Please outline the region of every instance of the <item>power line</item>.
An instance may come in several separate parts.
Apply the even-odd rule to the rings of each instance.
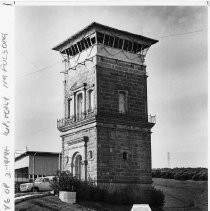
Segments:
[[[168,168],[171,168],[170,159],[170,152],[167,152],[167,156],[168,164]]]
[[[50,68],[57,65],[58,64],[62,62],[57,62],[55,63],[54,63],[50,65],[40,69],[36,70],[36,71],[25,74],[19,77],[16,78],[19,79],[30,75],[34,74],[38,72],[41,72],[42,71]]]
[[[35,64],[28,59],[27,58],[17,47],[15,47],[20,54],[22,54],[25,59],[37,69],[39,70],[29,73],[25,74],[19,77],[17,77],[17,79],[31,75],[36,73],[50,68],[57,65],[57,64],[61,63],[60,61],[52,64],[43,68],[39,69],[36,65],[37,64]],[[159,37],[159,39],[164,38],[176,36],[180,36],[190,34],[197,33],[203,31],[203,29],[202,29],[200,30],[199,30],[188,32],[176,34],[171,34],[164,36]]]
[[[32,65],[35,69],[37,69],[36,71],[28,73],[17,78],[18,79],[29,76],[38,72],[39,72],[45,75],[45,76],[53,81],[55,85],[59,87],[60,88],[61,88],[60,84],[58,85],[56,81],[55,83],[55,80],[50,77],[43,72],[42,71],[50,68],[57,65],[58,64],[62,62],[57,62],[53,64],[47,66],[43,68],[39,69],[37,65],[27,58],[22,52],[23,51],[20,51],[16,46],[16,50],[24,57],[26,61]]]
[[[15,47],[18,52],[23,56],[25,60],[27,60],[27,62],[31,64],[31,65],[37,70],[23,75],[19,77],[16,78],[21,78],[35,73],[40,72],[44,70],[48,69],[62,62],[60,62],[60,61],[49,65],[40,69],[39,67],[28,58],[26,57],[28,56],[24,56],[26,55],[16,47]]]
[[[17,79],[18,79],[29,76],[38,72],[41,72],[42,71],[50,68],[56,66],[56,65],[61,63],[60,61],[47,66],[40,69],[37,66],[37,65],[32,62],[16,47],[15,47],[18,52],[31,64],[36,68],[34,69],[36,69],[38,70],[28,73],[16,78]],[[164,36],[159,37],[159,39],[170,37],[176,36],[180,36],[190,34],[197,33],[203,31],[203,29],[202,29],[200,30],[199,30],[188,32],[176,34],[171,34]],[[43,73],[46,77],[48,77],[47,75]]]
[[[180,36],[190,34],[197,33],[203,31],[202,29],[200,30],[194,31],[182,33],[176,34],[172,34],[160,37],[158,38],[162,39],[160,38],[165,38],[175,36]]]
[[[31,65],[32,63],[32,67],[33,66],[37,69],[39,68],[35,65],[37,64],[35,64],[22,53],[22,51],[20,51],[15,45],[16,50],[27,60]]]

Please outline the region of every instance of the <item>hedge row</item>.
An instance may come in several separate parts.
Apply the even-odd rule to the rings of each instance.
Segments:
[[[152,172],[152,177],[155,178],[164,178],[169,179],[184,180],[188,180],[203,181],[207,181],[208,179],[208,169],[206,168],[172,168],[174,169],[167,168],[163,168],[161,169],[153,169]]]
[[[137,204],[150,204],[151,207],[159,207],[159,208],[164,206],[165,198],[164,194],[159,190],[152,188],[150,195],[146,197],[142,190],[136,186],[134,187],[129,185],[122,189],[117,190],[112,184],[107,185],[109,186],[104,185],[103,187],[96,186],[92,181],[83,181],[79,180],[73,176],[70,172],[66,171],[61,171],[63,172],[59,172],[51,183],[51,186],[56,193],[60,191],[75,191],[76,193],[77,201],[82,201],[87,200],[100,202],[104,202],[112,204],[124,204],[128,205]]]

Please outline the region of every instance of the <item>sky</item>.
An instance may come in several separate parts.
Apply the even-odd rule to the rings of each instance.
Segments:
[[[15,80],[15,150],[31,150],[56,152],[61,151],[61,141],[60,134],[57,128],[57,119],[62,118],[63,112],[63,76],[64,64],[59,53],[52,50],[53,47],[94,21],[105,25],[160,40],[150,48],[146,57],[146,61],[148,76],[148,113],[156,116],[156,124],[152,130],[152,168],[169,167],[207,167],[208,141],[207,132],[208,108],[207,33],[207,7],[197,6],[83,6],[17,6],[15,12],[15,65],[16,69]],[[166,157],[170,152],[170,164]]]

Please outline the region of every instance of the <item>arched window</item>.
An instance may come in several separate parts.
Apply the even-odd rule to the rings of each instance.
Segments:
[[[78,93],[77,100],[77,115],[80,119],[82,116],[82,110],[83,100],[83,96],[81,92],[79,95]]]
[[[121,113],[125,113],[127,108],[127,104],[126,93],[127,92],[121,91],[119,93],[119,112]]]
[[[81,179],[81,175],[82,171],[81,164],[82,159],[81,155],[77,155],[75,159],[75,176],[79,179]]]
[[[88,112],[91,112],[93,109],[93,90],[92,89],[88,91]]]

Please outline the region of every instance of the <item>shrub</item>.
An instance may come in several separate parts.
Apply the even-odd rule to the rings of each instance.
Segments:
[[[199,179],[200,174],[199,173],[195,173],[193,177],[192,178],[193,180],[198,181]]]
[[[176,173],[174,176],[175,181],[176,180],[180,180],[182,175],[180,173]]]
[[[129,185],[124,188],[117,189],[115,186],[110,183],[109,185],[105,185],[100,187],[95,185],[92,181],[83,181],[79,180],[66,170],[66,172],[57,172],[55,179],[51,183],[52,188],[57,192],[62,191],[76,191],[76,196],[78,201],[81,200],[87,200],[105,202],[113,204],[122,204],[131,205],[136,203],[139,204],[148,203],[154,207],[160,207],[164,205],[164,196],[162,192],[154,188],[147,194],[141,190],[141,188],[137,186]]]
[[[208,177],[207,172],[203,172],[203,173],[199,175],[199,180],[203,181],[207,181],[208,179]]]
[[[160,178],[161,176],[161,170],[159,169],[154,169],[156,170],[152,170],[152,177],[156,178]]]
[[[57,172],[57,173],[54,179],[50,183],[51,186],[55,192],[64,191],[76,191],[80,184],[80,181],[75,178],[69,171],[60,171],[62,172]]]
[[[151,194],[151,197],[149,202],[150,206],[155,207],[163,207],[165,202],[165,196],[161,190],[158,190],[153,187]]]

